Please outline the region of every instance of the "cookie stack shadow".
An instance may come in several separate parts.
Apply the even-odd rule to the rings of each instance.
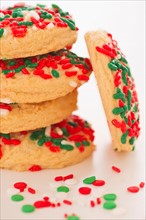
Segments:
[[[78,116],[72,115],[72,112],[77,109],[77,88],[88,81],[92,68],[88,58],[79,57],[70,50],[77,37],[77,27],[68,12],[64,12],[61,8],[56,5],[52,5],[50,9],[43,5],[38,5],[33,7],[22,4],[18,4],[12,7],[1,11],[1,17],[0,42],[1,46],[0,57],[0,81],[1,79],[0,97],[0,167],[20,171],[36,171],[49,168],[60,168],[77,163],[90,156],[94,149],[93,139],[94,139],[93,131],[89,123]]]

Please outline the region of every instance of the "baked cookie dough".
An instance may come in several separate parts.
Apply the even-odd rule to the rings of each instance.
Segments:
[[[44,5],[28,6],[23,3],[19,4],[13,6],[6,9],[1,9],[0,24],[0,48],[1,46],[0,55],[0,59],[11,59],[25,57],[33,56],[43,54],[50,52],[59,50],[66,47],[71,46],[76,41],[77,37],[77,32],[78,28],[76,27],[75,23],[72,19],[71,15],[67,12],[65,12],[58,6],[53,3],[52,8],[48,8]]]
[[[71,51],[64,49],[61,50],[56,52],[52,52],[47,54],[34,57],[25,58],[10,60],[0,60],[0,80],[1,84],[0,89],[0,99],[8,99],[12,102],[21,103],[36,103],[55,99],[64,96],[73,91],[73,90],[89,80],[89,76],[92,70],[92,68],[88,58],[79,57]]]
[[[29,104],[8,104],[0,103],[0,132],[2,133],[6,133],[17,132],[27,130],[31,130],[42,127],[48,126],[51,124],[57,123],[57,122],[61,121],[70,115],[77,107],[76,102],[77,104],[77,91],[75,90],[74,92],[70,93],[67,95],[51,101],[41,102],[43,103]]]
[[[37,169],[60,168],[78,163],[90,156],[95,148],[93,143],[94,137],[94,132],[87,121],[85,121],[77,116],[72,115],[58,124],[52,125],[50,127],[42,128],[37,130],[25,132],[6,134],[0,134],[0,158],[0,168],[12,169],[18,171],[25,171],[29,170],[34,171]]]
[[[134,81],[127,61],[124,55],[119,48],[117,41],[113,40],[112,35],[104,31],[87,32],[85,37],[91,60],[101,96],[107,119],[110,130],[112,137],[113,142],[113,146],[116,151],[129,151],[134,150],[135,145],[135,141],[138,137],[140,132],[139,123],[139,106]]]

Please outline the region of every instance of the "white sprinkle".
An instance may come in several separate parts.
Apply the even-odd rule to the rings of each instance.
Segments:
[[[5,28],[4,31],[3,36],[6,36],[8,32],[7,31]]]
[[[62,139],[61,144],[66,145],[72,145],[72,142],[64,140],[63,141]]]
[[[35,31],[39,29],[34,25],[32,27],[33,28],[31,29]]]
[[[71,186],[76,185],[77,184],[77,180],[74,178],[72,179],[68,179],[64,181],[66,185]]]
[[[0,102],[8,104],[13,103],[13,101],[8,98],[2,98],[1,97]]]
[[[0,14],[0,18],[3,18],[5,16],[1,11]]]
[[[7,116],[9,114],[9,110],[4,109],[0,109],[0,116]]]
[[[120,208],[115,208],[112,212],[114,216],[121,216],[125,214],[126,212],[127,211],[123,208],[122,208],[118,207]]]
[[[69,84],[70,86],[75,88],[76,86],[77,88],[77,83],[73,81],[70,81]]]
[[[62,199],[60,200],[64,199],[68,197],[68,193],[62,192],[57,192],[55,195],[56,200],[57,199]]]
[[[51,126],[47,126],[49,127],[46,127],[45,132],[45,136],[50,136],[51,128]]]
[[[121,59],[121,55],[119,53],[116,57],[116,59]]]
[[[37,20],[41,19],[40,18],[39,14],[37,12],[33,11],[30,11],[26,14],[25,19],[26,21],[30,20],[31,17],[35,18]]]
[[[7,190],[7,194],[9,197],[15,194],[21,193],[20,192],[20,190],[15,188],[8,188]]]
[[[55,26],[52,22],[50,23],[46,26],[48,28],[46,29],[51,29]]]
[[[62,135],[63,133],[63,131],[58,127],[56,127],[55,132],[56,130],[57,134]]]

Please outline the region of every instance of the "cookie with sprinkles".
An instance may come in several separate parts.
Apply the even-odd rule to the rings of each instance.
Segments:
[[[17,132],[27,130],[33,130],[41,127],[42,128],[61,121],[70,115],[77,107],[77,92],[76,90],[67,95],[51,101],[41,102],[43,103],[22,104],[10,103],[12,104],[0,103],[0,121],[1,123],[0,128],[0,132],[2,133],[6,133]]]
[[[134,150],[135,146],[135,142],[138,137],[140,132],[139,121],[139,105],[134,80],[131,74],[130,68],[128,62],[126,58],[120,49],[117,42],[112,37],[112,35],[104,31],[100,31],[90,32],[86,33],[85,38],[93,67],[93,68],[97,81],[103,104],[107,119],[110,130],[112,136],[113,146],[114,150],[119,151],[130,151]]]
[[[36,103],[55,99],[66,95],[89,80],[89,77],[92,70],[92,67],[88,58],[83,58],[78,56],[74,53],[66,49],[62,49],[62,50],[38,56],[26,58],[17,59],[9,60],[0,60],[0,79],[1,83],[0,90],[0,95],[1,99],[9,99],[14,102],[21,103]]]
[[[94,137],[94,131],[88,122],[75,115],[71,115],[66,119],[60,122],[49,127],[39,129],[31,131],[15,133],[5,134],[0,132],[0,148],[1,152],[0,165],[1,168],[11,169],[19,171],[27,171],[25,170],[34,171],[38,171],[42,169],[53,168],[60,168],[78,163],[90,156],[95,148],[93,143]]]
[[[47,6],[39,4],[34,6],[29,6],[24,3],[19,3],[15,5],[6,9],[0,9],[0,43],[1,47],[0,54],[0,59],[11,59],[25,57],[33,56],[43,54],[50,52],[59,50],[67,47],[71,47],[75,42],[77,38],[77,33],[78,29],[71,15],[67,12],[62,10],[58,5],[52,4],[51,8],[48,8]]]

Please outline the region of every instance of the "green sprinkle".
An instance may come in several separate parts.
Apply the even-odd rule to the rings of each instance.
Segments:
[[[69,216],[68,215],[67,220],[79,220],[81,219],[77,216],[71,215],[73,216]]]
[[[85,146],[89,146],[90,144],[90,142],[86,141],[82,141],[82,144]]]
[[[136,103],[133,109],[133,112],[137,112],[138,110]]]
[[[121,142],[122,144],[126,144],[126,140],[128,133],[128,131],[122,135],[121,138]]]
[[[47,6],[43,4],[37,4],[37,6],[41,8],[45,8]]]
[[[3,35],[4,33],[4,28],[0,28],[0,39]]]
[[[125,94],[124,96],[124,93],[120,92],[119,93],[115,93],[113,96],[114,99],[120,99],[124,98]]]
[[[76,147],[80,147],[81,145],[81,143],[79,142],[75,142]]]
[[[28,64],[27,67],[32,68],[39,66],[38,65],[38,63],[30,63],[32,64]]]
[[[75,148],[71,145],[62,145],[61,143],[60,148],[68,151],[71,151]]]
[[[135,140],[135,137],[132,137],[129,141],[130,145],[133,145]]]
[[[41,11],[41,16],[39,17],[46,19],[51,19],[52,17],[52,15],[45,11]]]
[[[21,210],[23,211],[21,212],[29,213],[33,212],[35,209],[36,208],[32,205],[26,204],[28,205],[23,205]]]
[[[13,60],[9,62],[9,65],[12,66],[16,64],[16,61]]]
[[[127,70],[125,71],[124,69],[122,72],[122,79],[125,85],[129,85],[128,84],[126,76]]]
[[[128,91],[127,101],[128,103],[128,110],[132,109],[131,108],[131,93],[129,89]]]
[[[125,122],[126,122],[127,125],[128,121],[128,120],[126,116],[123,117]]]
[[[121,58],[119,60],[127,64],[128,62],[125,57],[121,56]]]
[[[51,71],[52,75],[56,78],[59,78],[60,76],[59,72],[55,70],[53,70]]]
[[[56,9],[60,9],[60,7],[56,4],[52,4],[52,8]]]
[[[103,208],[106,209],[112,209],[116,208],[116,204],[113,202],[106,202],[103,204]]]
[[[18,73],[24,68],[26,67],[23,65],[19,67],[14,70],[16,74],[17,73]]]
[[[66,186],[60,186],[57,188],[57,192],[65,192],[65,193],[69,192],[69,188]]]
[[[0,133],[1,138],[2,137],[5,137],[6,139],[10,139],[10,134],[8,134]]]
[[[114,64],[111,62],[107,64],[109,65],[108,66],[110,69],[115,71],[118,70],[118,67]]]
[[[33,24],[34,23],[30,21],[26,21],[24,22],[19,22],[18,25],[21,26],[21,25],[32,26]]]
[[[74,122],[69,122],[67,123],[73,127],[77,127],[78,125],[78,123]]]
[[[6,74],[10,72],[11,71],[13,70],[5,69],[7,70],[2,70],[3,73]]]
[[[104,199],[109,201],[110,200],[114,200],[112,201],[116,200],[117,197],[116,194],[112,193],[108,194],[106,194],[104,195]]]
[[[76,28],[74,24],[67,19],[62,17],[60,18],[63,22],[67,23],[71,30],[76,30]]]
[[[14,195],[12,195],[11,198],[12,201],[20,201],[24,200],[24,197],[22,195],[16,194]]]
[[[61,128],[62,132],[63,130],[63,135],[67,137],[69,136],[69,134],[66,128]]]
[[[39,139],[37,143],[39,146],[42,146],[46,141],[44,137],[43,137]]]
[[[84,125],[85,127],[89,128],[90,126],[88,122],[86,121],[85,120]]]
[[[35,131],[31,134],[30,139],[33,140],[37,140],[39,137],[40,136],[43,134],[43,130],[39,130]]]
[[[114,113],[112,114],[118,115],[124,111],[124,108],[120,108],[116,107],[118,108],[114,108],[112,112]]]
[[[88,184],[92,184],[96,179],[96,177],[94,176],[90,176],[92,177],[85,178],[83,181],[83,183]]]
[[[136,150],[135,149],[135,146],[133,146],[132,151]]]

